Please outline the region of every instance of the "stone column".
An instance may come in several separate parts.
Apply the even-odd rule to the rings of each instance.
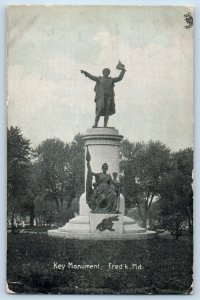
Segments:
[[[85,156],[87,148],[88,147],[91,156],[91,160],[90,162],[92,171],[96,173],[102,172],[102,164],[107,162],[108,166],[108,173],[112,176],[113,172],[117,172],[119,175],[119,163],[120,143],[124,136],[118,134],[118,130],[112,127],[99,127],[93,128],[87,130],[86,134],[82,137],[85,142]],[[85,194],[82,194],[80,201],[80,215],[84,215],[88,214],[89,210],[85,200]],[[120,198],[120,210],[124,215],[124,200],[122,195]],[[85,181],[87,177],[87,164],[85,159]]]
[[[105,128],[100,127],[96,128],[88,129],[86,135],[83,136],[83,140],[85,141],[85,150],[87,145],[91,156],[91,160],[90,164],[93,172],[98,173],[102,172],[102,164],[107,163],[109,168],[108,173],[112,175],[113,171],[119,173],[119,160],[120,142],[123,138],[123,136],[119,135],[117,130],[114,128]],[[85,170],[87,175],[87,165],[85,161]]]

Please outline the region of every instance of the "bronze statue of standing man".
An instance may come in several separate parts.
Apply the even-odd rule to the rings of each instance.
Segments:
[[[108,120],[110,115],[113,115],[115,112],[114,89],[115,83],[121,81],[123,78],[126,71],[124,66],[119,60],[119,62],[116,68],[121,71],[118,77],[113,78],[109,77],[110,73],[110,69],[106,68],[103,71],[103,76],[101,76],[97,77],[92,75],[85,71],[81,70],[81,74],[82,73],[87,77],[96,82],[96,84],[94,90],[96,94],[95,98],[96,106],[96,112],[95,123],[93,127],[97,127],[99,122],[100,116],[104,116],[104,127],[107,127]]]

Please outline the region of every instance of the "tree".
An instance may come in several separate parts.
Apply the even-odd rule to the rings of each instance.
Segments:
[[[70,145],[70,153],[71,173],[71,183],[73,187],[73,194],[71,198],[71,200],[75,197],[80,197],[80,196],[84,191],[84,185],[85,175],[84,177],[85,169],[85,161],[84,142],[82,138],[82,135],[79,134],[75,136],[73,141]]]
[[[34,200],[34,206],[36,219],[37,225],[42,225],[46,224],[50,225],[56,221],[56,216],[57,212],[56,207],[56,203],[53,201],[49,201],[49,200],[44,198],[44,195],[38,193]]]
[[[149,214],[152,202],[159,194],[159,186],[160,180],[163,174],[167,172],[169,168],[170,150],[164,145],[158,141],[154,142],[150,140],[148,144],[142,143],[131,143],[126,140],[122,143],[121,154],[121,161],[120,165],[124,175],[123,181],[124,185],[123,191],[126,199],[133,205],[137,205],[144,226],[146,227]]]
[[[166,219],[170,217],[171,223],[175,223],[174,227],[175,227],[174,233],[178,238],[180,231],[180,227],[182,222],[187,219],[190,235],[193,231],[193,193],[191,184],[192,184],[193,157],[193,152],[191,148],[186,148],[188,149],[181,150],[175,153],[172,153],[170,161],[170,169],[168,173],[163,175],[160,185],[160,190],[162,209],[162,214]]]
[[[39,188],[44,200],[47,199],[56,203],[57,210],[63,210],[63,202],[67,201],[69,208],[73,198],[78,195],[79,196],[84,190],[84,144],[82,139],[80,134],[75,136],[74,140],[71,144],[65,143],[58,139],[48,139],[41,143],[35,150],[35,164],[34,162],[36,176]]]
[[[21,130],[17,127],[11,127],[7,132],[7,157],[8,165],[7,174],[8,200],[8,213],[11,214],[11,223],[13,228],[14,217],[15,213],[22,213],[22,205],[24,200],[27,195],[28,182],[30,174],[30,153],[31,149],[29,140],[25,139],[21,133]]]
[[[35,157],[36,159],[34,163],[35,171],[37,175],[37,179],[38,185],[40,192],[43,196],[43,200],[48,199],[50,201],[55,201],[57,210],[62,210],[63,202],[67,196],[66,192],[70,185],[71,167],[69,161],[69,146],[60,140],[58,139],[47,139],[38,146],[35,150]]]
[[[25,216],[29,215],[30,217],[30,225],[33,226],[34,222],[35,213],[34,200],[35,196],[31,188],[32,187],[27,187],[26,194],[26,196],[22,198],[21,207],[21,215]],[[26,184],[29,185],[29,184],[30,183]]]

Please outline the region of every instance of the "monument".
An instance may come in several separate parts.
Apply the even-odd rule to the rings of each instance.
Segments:
[[[83,138],[85,145],[85,193],[80,197],[79,210],[79,214],[63,226],[55,230],[49,230],[47,235],[56,236],[67,238],[82,239],[132,239],[153,238],[156,233],[140,227],[133,219],[125,216],[125,203],[123,195],[120,193],[121,185],[118,179],[119,169],[119,165],[120,143],[123,138],[114,127],[107,127],[109,116],[115,113],[114,88],[115,83],[122,80],[126,71],[124,65],[119,62],[116,68],[121,71],[118,77],[113,78],[109,77],[110,71],[107,67],[103,71],[103,77],[97,77],[92,75],[85,71],[80,70],[85,76],[96,82],[95,89],[96,97],[95,95],[96,111],[95,124],[90,130],[89,128]],[[101,116],[104,116],[104,127],[98,127],[98,123]]]

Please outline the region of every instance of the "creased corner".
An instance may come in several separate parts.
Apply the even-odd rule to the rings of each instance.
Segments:
[[[10,289],[6,280],[6,293],[11,294],[15,294],[15,292],[11,290]]]
[[[193,283],[191,285],[186,292],[187,295],[193,295],[194,294]]]

